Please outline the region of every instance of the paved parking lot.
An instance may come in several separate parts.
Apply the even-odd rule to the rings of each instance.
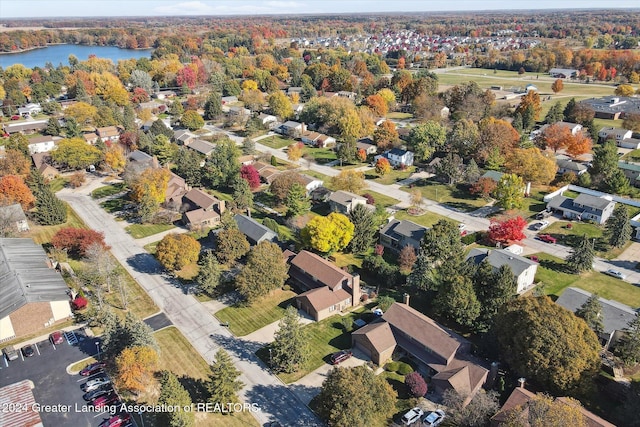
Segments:
[[[0,387],[27,379],[31,380],[35,386],[33,392],[36,402],[42,406],[47,405],[52,405],[49,411],[41,411],[40,415],[45,426],[57,426],[90,427],[97,426],[105,419],[109,417],[109,413],[83,412],[81,410],[88,408],[82,398],[83,393],[80,386],[87,379],[78,375],[70,375],[65,371],[68,366],[89,356],[95,356],[97,351],[96,340],[77,333],[78,343],[70,346],[66,340],[60,345],[55,346],[48,340],[37,342],[35,354],[31,357],[25,359],[21,354],[18,359],[8,362],[4,357],[0,357]]]

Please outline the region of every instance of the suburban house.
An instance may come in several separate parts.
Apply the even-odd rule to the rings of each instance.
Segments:
[[[16,123],[6,123],[2,125],[4,132],[8,134],[21,133],[29,134],[45,129],[47,125],[48,120],[32,120],[28,121],[23,121]]]
[[[42,112],[42,108],[40,104],[38,103],[28,103],[23,107],[19,107],[18,110],[18,114],[23,117],[31,117]]]
[[[631,184],[637,187],[640,187],[640,163],[633,163],[625,161],[619,161],[618,166],[623,172],[628,179],[629,179]]]
[[[517,284],[517,293],[520,294],[527,291],[533,286],[538,264],[529,259],[516,254],[512,250],[500,249],[490,250],[483,248],[473,248],[465,259],[474,263],[479,264],[485,260],[496,270],[500,269],[504,265],[508,266],[512,272]]]
[[[573,199],[559,195],[554,197],[547,202],[547,210],[561,212],[564,218],[580,220],[591,220],[599,224],[604,224],[613,212],[616,203],[609,197],[598,197],[582,193],[577,198]]]
[[[604,348],[608,349],[616,344],[624,334],[628,325],[636,316],[635,310],[628,306],[616,301],[608,300],[601,297],[599,299],[602,309],[598,315],[602,319],[603,327],[603,331],[599,336],[600,341]],[[593,294],[578,288],[568,287],[560,296],[556,301],[557,304],[575,313]]]
[[[568,172],[572,172],[577,176],[584,174],[589,168],[584,164],[572,161],[567,159],[557,158],[556,161],[558,168],[557,174],[561,175]]]
[[[366,206],[367,202],[367,199],[356,194],[345,191],[340,190],[332,193],[329,197],[329,203],[331,211],[341,213],[346,215],[356,206],[360,204]]]
[[[598,134],[599,140],[602,142],[608,139],[615,139],[617,146],[623,148],[636,149],[640,149],[640,139],[632,137],[633,133],[631,130],[629,130],[611,127],[603,127]]]
[[[87,133],[83,134],[83,137],[87,143],[87,144],[94,145],[96,142],[97,144],[98,138],[99,138],[97,134],[93,132],[89,132],[91,133]]]
[[[420,245],[423,237],[428,229],[427,228],[408,220],[398,220],[392,219],[380,232],[380,244],[396,252],[400,252],[404,247],[408,245],[413,247],[417,253],[420,249]]]
[[[405,294],[405,303],[393,303],[381,319],[352,332],[352,346],[367,354],[376,365],[383,366],[394,353],[405,353],[418,363],[418,371],[431,380],[430,384],[439,393],[452,389],[467,396],[466,404],[470,401],[474,395],[485,383],[489,371],[473,360],[469,354],[471,345],[468,341],[408,305],[408,295]]]
[[[135,150],[129,153],[128,158],[129,162],[137,165],[140,170],[141,171],[148,168],[155,168],[159,166],[157,160],[157,159],[142,151],[138,150]]]
[[[349,91],[337,91],[334,96],[337,96],[350,99],[350,100],[355,101],[356,97],[357,97],[357,93]]]
[[[359,152],[359,150],[364,150],[367,155],[375,155],[377,152],[377,145],[372,142],[374,141],[369,138],[364,138],[356,142],[356,148]]]
[[[306,130],[306,126],[302,123],[297,122],[293,121],[287,121],[274,130],[283,135],[289,136],[293,138],[300,138]]]
[[[634,233],[632,237],[633,238],[639,241],[640,241],[640,213],[630,219],[630,223],[631,225],[634,229]]]
[[[413,165],[414,159],[414,153],[410,151],[397,148],[393,148],[374,158],[376,161],[381,158],[386,158],[393,167],[400,167],[404,166],[409,167]]]
[[[313,253],[304,250],[296,254],[286,250],[284,255],[289,259],[289,275],[291,282],[303,291],[296,299],[297,308],[304,311],[317,321],[324,319],[359,304],[360,300],[360,280],[359,275],[352,275],[346,271],[339,268],[329,261]]]
[[[583,127],[579,124],[561,121],[560,121],[553,124],[554,125],[561,128],[565,128],[569,130],[571,134],[575,136],[576,135],[580,132],[582,131]],[[551,126],[552,125],[547,124],[543,126],[536,132],[539,134],[544,132],[547,128]]]
[[[256,245],[263,241],[268,241],[273,242],[277,240],[277,233],[253,219],[247,216],[239,214],[235,214],[234,219],[240,232],[244,234],[251,245]]]
[[[172,172],[171,171],[169,180],[167,184],[167,188],[165,192],[165,205],[171,208],[178,210],[182,207],[182,201],[183,197],[190,189],[185,180],[185,179]]]
[[[237,106],[231,106],[230,108],[229,106],[228,114],[231,116],[248,117],[251,113],[252,112],[248,109],[243,107]]]
[[[216,225],[220,222],[220,217],[225,209],[225,202],[214,197],[199,189],[195,188],[187,192],[182,198],[184,211],[183,218],[184,223],[192,229],[204,227],[210,227]]]
[[[307,192],[307,194],[309,194],[314,190],[322,186],[323,185],[323,181],[314,177],[312,177],[308,175],[302,174],[301,176],[304,181],[304,185]]]
[[[549,75],[554,78],[569,79],[574,79],[578,77],[579,73],[579,71],[575,69],[553,68],[552,67],[549,71]]]
[[[64,321],[72,317],[68,286],[58,271],[51,265],[43,248],[31,239],[25,238],[0,238],[0,301],[0,342],[37,333],[45,328]]]
[[[238,102],[238,98],[235,96],[224,96],[226,97],[222,97],[221,100],[222,105],[233,103],[237,103]]]
[[[255,162],[255,157],[252,155],[243,155],[238,158],[238,163],[239,161],[240,165],[246,166],[251,165]]]
[[[491,418],[491,427],[499,427],[507,424],[512,426],[514,415],[520,426],[530,426],[528,419],[529,417],[529,407],[530,401],[537,395],[525,389],[523,385],[514,389],[507,400],[501,408],[500,411]],[[615,425],[597,416],[584,408],[580,405],[580,411],[583,417],[585,426],[590,427],[616,427]],[[571,406],[573,402],[564,397],[557,397],[555,400]]]
[[[54,138],[53,136],[39,136],[29,139],[28,147],[30,154],[49,152],[53,150],[56,146],[56,139],[59,140],[59,137]]]
[[[196,135],[187,130],[181,129],[179,130],[175,130],[174,133],[174,139],[179,146],[181,144],[186,145],[192,140],[196,138]]]
[[[257,170],[260,177],[262,181],[270,185],[276,177],[281,173],[281,171],[270,165],[260,162],[254,162],[253,167]]]
[[[331,148],[336,146],[336,139],[330,136],[324,134],[320,134],[320,136],[316,141],[316,146],[319,148]]]
[[[156,98],[161,100],[169,98],[172,98],[176,96],[176,92],[171,90],[162,90],[155,93],[151,95]]]
[[[106,127],[101,127],[96,129],[96,133],[103,142],[118,142],[120,137],[120,132],[116,126],[108,126]]]
[[[269,129],[271,129],[275,126],[278,121],[276,116],[271,115],[269,114],[261,113],[258,115],[258,119],[263,126]]]
[[[59,171],[54,167],[47,163],[43,163],[37,168],[47,182],[52,180],[53,179],[54,179],[60,175]]]
[[[316,146],[318,140],[322,134],[318,132],[312,131],[306,130],[308,131],[303,132],[300,138],[302,142],[308,145]]]
[[[190,139],[185,145],[186,147],[199,153],[205,156],[205,157],[209,157],[214,151],[216,146],[214,144],[204,140],[198,139]]]
[[[24,232],[29,230],[27,219],[20,204],[11,204],[13,205],[0,206],[0,231],[3,235],[14,232]]]

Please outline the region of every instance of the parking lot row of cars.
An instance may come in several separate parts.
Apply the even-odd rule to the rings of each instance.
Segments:
[[[37,344],[33,344],[28,344],[24,346],[20,349],[20,352],[11,345],[7,346],[3,348],[2,352],[7,361],[11,361],[15,360],[19,357],[21,352],[24,357],[32,357],[38,350]],[[49,341],[55,346],[63,343],[65,339],[62,331],[57,331],[52,333],[49,337]]]
[[[84,393],[83,398],[89,406],[93,406],[96,410],[105,409],[109,406],[121,406],[121,401],[110,379],[104,369],[106,365],[102,362],[96,362],[86,367],[80,371],[80,375],[89,379],[80,386]],[[132,426],[133,422],[129,413],[118,413],[100,423],[99,427],[125,427]]]

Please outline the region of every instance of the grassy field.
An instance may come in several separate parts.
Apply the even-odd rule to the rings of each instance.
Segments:
[[[424,198],[438,202],[459,210],[465,212],[473,211],[487,204],[487,201],[480,197],[477,197],[469,193],[468,189],[464,185],[450,186],[432,181],[421,181],[423,182],[413,187],[420,190]],[[407,187],[402,187],[402,190],[409,192],[411,189]]]
[[[126,227],[125,229],[130,235],[136,239],[139,239],[154,235],[175,228],[174,224],[133,224]]]
[[[297,142],[292,139],[288,138],[283,138],[279,136],[274,135],[269,137],[261,139],[257,143],[276,149],[280,149]]]
[[[365,172],[365,179],[371,179],[376,182],[386,185],[394,184],[398,181],[403,180],[407,178],[415,171],[415,167],[410,167],[403,170],[393,169],[388,173],[382,176],[373,170]]]
[[[126,190],[126,185],[122,182],[118,182],[106,185],[98,188],[94,190],[91,194],[92,198],[98,199],[114,195],[122,192]]]
[[[615,259],[630,245],[630,241],[624,246],[620,248],[613,248],[608,245],[604,236],[604,227],[594,224],[577,222],[557,221],[544,230],[544,233],[550,234],[558,239],[558,242],[573,247],[577,246],[582,236],[586,236],[591,239],[595,239],[595,247],[597,256],[609,259]],[[571,224],[571,229],[566,228],[567,224]]]
[[[622,156],[622,160],[627,160],[633,162],[640,162],[640,149],[636,149],[629,152]]]
[[[286,307],[293,303],[293,298],[296,294],[291,291],[278,290],[264,298],[249,306],[240,305],[225,308],[215,313],[215,317],[222,322],[228,322],[230,330],[237,336],[243,336],[251,333],[278,320],[283,317]]]
[[[386,115],[387,120],[388,119],[403,120],[413,118],[413,114],[409,113],[397,112],[391,112]]]
[[[408,220],[425,227],[432,227],[434,224],[443,219],[447,219],[447,217],[431,212],[427,211],[423,214],[418,216],[410,215],[404,210],[401,210],[394,214],[395,219],[400,220]]]
[[[399,203],[399,200],[386,195],[365,189],[360,194],[367,194],[371,195],[374,199],[374,205],[381,205],[386,208],[387,207],[393,206]]]
[[[318,164],[324,164],[328,163],[337,159],[336,153],[333,149],[327,148],[319,148],[305,147],[304,151],[306,156],[307,155],[311,156]]]
[[[59,191],[63,188],[64,188],[67,183],[68,182],[66,178],[59,176],[58,176],[49,183],[51,190],[55,193]]]
[[[194,262],[183,267],[181,270],[175,271],[176,276],[184,281],[189,281],[193,280],[197,276],[199,272],[199,268],[198,263]]]
[[[123,195],[123,196],[111,199],[106,200],[100,203],[100,206],[107,212],[112,214],[123,210],[125,205],[129,203],[128,195]]]
[[[63,224],[49,226],[33,225],[28,233],[28,237],[32,237],[36,244],[45,244],[50,242],[53,235],[61,229],[70,227],[86,229],[87,228],[83,221],[79,218],[73,210],[67,205],[67,221]]]

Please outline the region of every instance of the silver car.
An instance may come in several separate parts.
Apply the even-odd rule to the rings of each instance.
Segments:
[[[623,273],[617,270],[611,269],[609,269],[607,270],[603,273],[619,279],[624,280],[626,277]]]

